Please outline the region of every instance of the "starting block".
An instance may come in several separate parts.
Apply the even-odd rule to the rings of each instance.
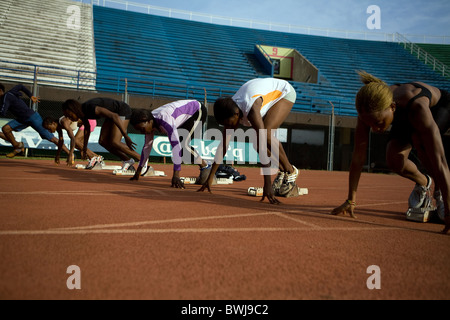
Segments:
[[[262,197],[263,195],[263,188],[261,187],[257,188],[253,187],[249,187],[251,188],[248,188],[248,195],[251,196],[258,197]]]
[[[298,196],[307,195],[309,194],[309,190],[306,188],[301,188],[297,186],[297,188],[293,188],[291,192],[283,197],[294,197]],[[262,197],[263,195],[263,188],[261,187],[250,187],[248,190],[248,195],[251,196],[258,197]]]
[[[158,171],[153,169],[153,167],[149,167],[145,172],[141,174],[141,176],[146,177],[164,177],[166,176],[164,172],[162,171]],[[134,176],[136,172],[136,171],[133,166],[133,168],[130,170],[124,170],[120,169],[120,168],[113,171],[113,175],[128,176]]]
[[[153,169],[155,168],[149,166],[145,173],[142,173],[141,176],[146,177],[165,177],[166,175],[164,171],[158,171]]]
[[[219,178],[215,177],[213,183],[213,185],[229,185],[234,183],[234,181],[232,177],[230,178]]]
[[[118,169],[113,171],[113,175],[124,176],[134,176],[136,172],[135,170],[126,170]]]
[[[229,185],[234,183],[234,181],[232,177],[230,178],[220,178],[214,177],[213,185]],[[180,180],[186,185],[197,184],[198,177],[181,177]]]
[[[437,207],[431,206],[430,207],[424,208],[409,208],[406,213],[406,216],[407,220],[418,222],[422,222],[425,223],[430,221],[435,216]]]
[[[94,171],[103,170],[117,170],[121,169],[121,166],[115,165],[117,166],[111,165],[110,166],[100,163],[96,163],[92,169],[90,170],[96,170]],[[86,165],[80,164],[78,164],[74,167],[77,169],[86,169]]]
[[[197,178],[191,177],[181,177],[180,179],[185,185],[189,185],[196,184]]]
[[[421,208],[409,208],[406,213],[406,219],[411,221],[420,222],[426,223],[433,219],[433,218],[437,213],[437,208],[433,203],[433,202],[430,191],[428,191]]]
[[[284,195],[279,195],[287,198],[300,196],[304,195],[308,195],[309,194],[309,190],[306,188],[301,188],[297,186],[293,188],[288,194]]]

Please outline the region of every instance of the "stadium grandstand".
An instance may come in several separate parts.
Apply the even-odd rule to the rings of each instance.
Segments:
[[[287,79],[297,91],[297,100],[292,113],[284,127],[287,131],[287,152],[299,168],[326,169],[330,146],[334,151],[334,169],[347,171],[351,155],[353,136],[357,113],[354,107],[354,97],[361,85],[355,71],[364,70],[392,84],[419,80],[450,91],[450,44],[413,44],[398,34],[393,41],[377,41],[292,33],[207,23],[107,7],[101,5],[63,0],[29,0],[25,2],[16,0],[5,0],[0,9],[0,81],[10,86],[17,83],[34,84],[42,99],[39,109],[42,114],[60,114],[60,102],[68,98],[86,99],[97,95],[108,95],[127,100],[132,107],[157,107],[166,101],[181,99],[196,99],[212,103],[221,96],[232,95],[245,81],[260,77],[277,77]],[[368,164],[384,162],[384,155],[373,152]],[[310,144],[299,135],[319,137],[324,144]],[[374,137],[372,150],[382,144],[385,137]],[[32,28],[27,21],[34,20]],[[215,125],[212,118],[208,125]]]

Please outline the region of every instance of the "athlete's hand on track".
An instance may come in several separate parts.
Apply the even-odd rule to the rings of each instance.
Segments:
[[[354,211],[355,205],[351,204],[347,201],[340,206],[334,209],[331,213],[333,215],[337,215],[341,214],[346,215],[350,215],[350,217],[355,218],[356,218]]]
[[[172,179],[172,183],[171,187],[174,188],[185,189],[184,183],[181,181],[180,177],[173,177]]]
[[[443,231],[442,232],[443,234],[447,234],[450,230],[450,216],[446,216],[445,219],[445,227]]]
[[[199,190],[196,191],[198,192],[202,192],[206,190],[207,189],[209,193],[213,193],[211,191],[210,185],[208,180],[206,183],[201,186]]]
[[[263,202],[267,196],[268,201],[269,199],[270,204],[281,204],[281,203],[275,196],[271,185],[267,186],[264,186],[263,192],[263,196],[261,201],[259,202]]]

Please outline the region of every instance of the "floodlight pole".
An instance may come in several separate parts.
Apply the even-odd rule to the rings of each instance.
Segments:
[[[33,90],[32,92],[33,96],[37,97],[39,96],[38,87],[37,80],[38,82],[38,75],[39,69],[36,65],[35,67],[34,77],[33,86]],[[36,112],[38,112],[38,102],[31,102],[32,104],[32,110]]]
[[[334,151],[335,130],[335,120],[334,107],[333,102],[329,101],[332,107],[331,115],[330,115],[329,136],[328,153],[327,170],[329,171],[333,171]]]

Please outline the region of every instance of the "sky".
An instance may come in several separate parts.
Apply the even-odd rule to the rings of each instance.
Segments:
[[[311,27],[364,32],[398,33],[416,35],[450,36],[450,0],[430,0],[426,1],[412,0],[286,0],[280,1],[264,0],[139,0],[131,0],[129,1],[148,5],[236,18]],[[368,30],[367,21],[374,16],[379,22],[380,29]],[[373,5],[378,6],[380,12],[376,18],[374,10],[367,14],[368,7]],[[372,25],[376,21],[371,19]]]

